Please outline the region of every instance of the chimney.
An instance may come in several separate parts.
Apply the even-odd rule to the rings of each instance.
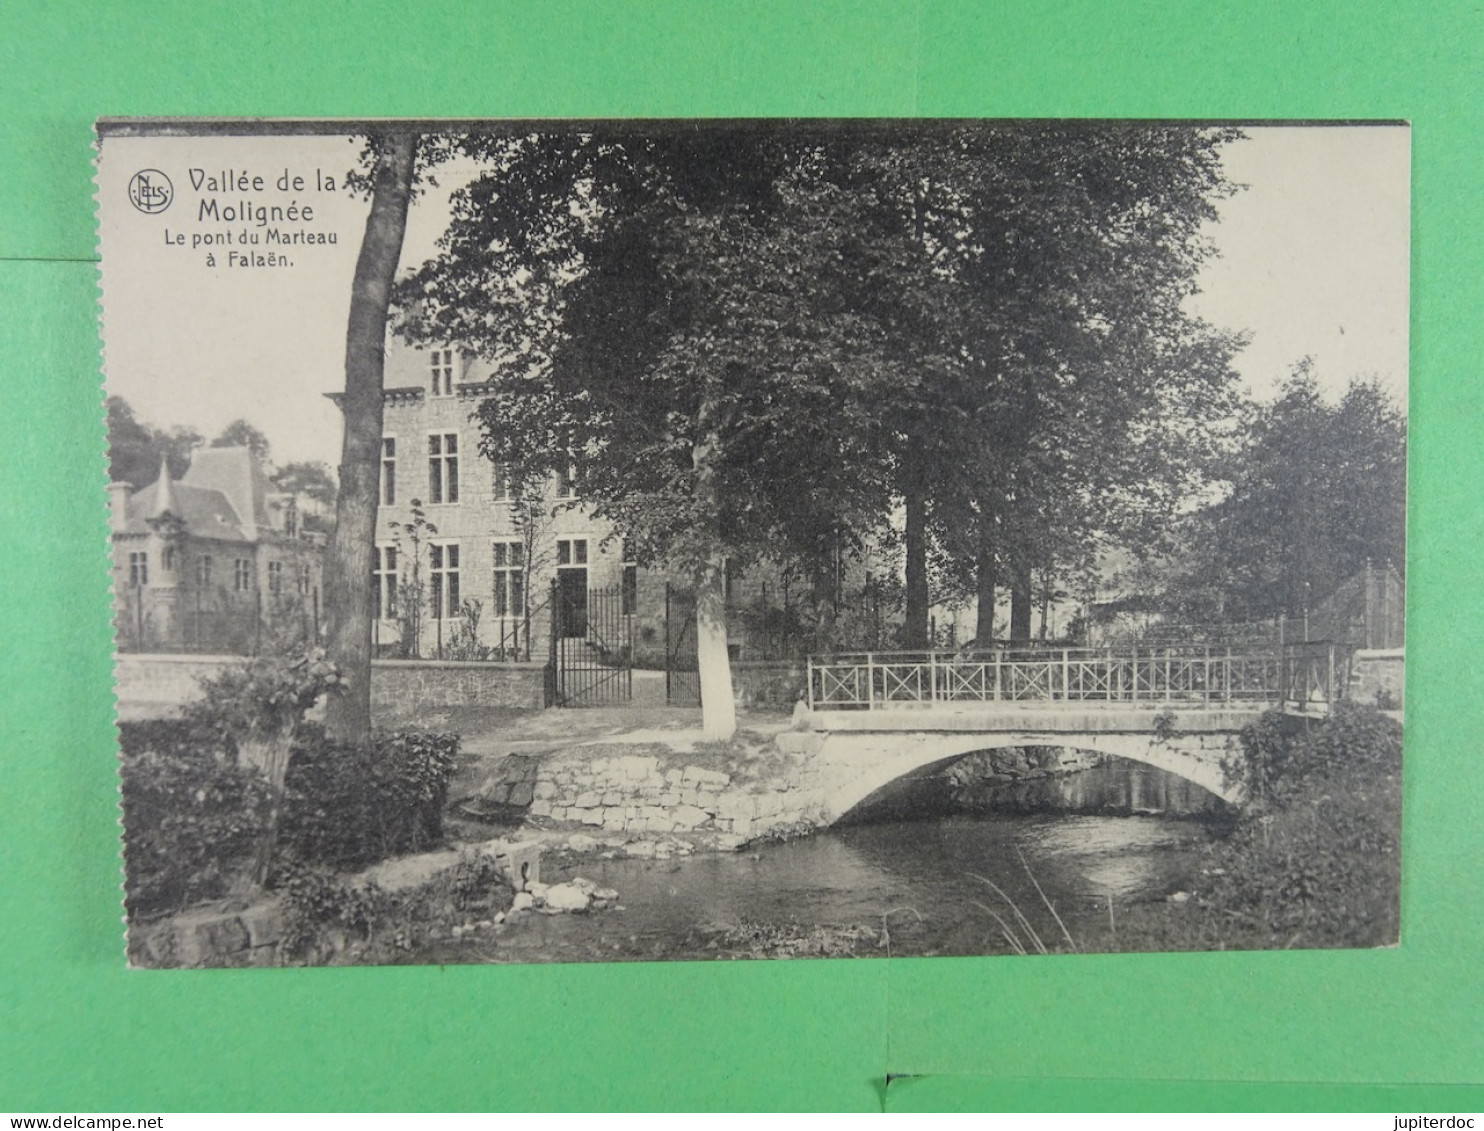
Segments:
[[[110,528],[114,531],[121,531],[127,523],[127,503],[133,489],[129,483],[121,481],[110,482],[108,489],[109,494]]]

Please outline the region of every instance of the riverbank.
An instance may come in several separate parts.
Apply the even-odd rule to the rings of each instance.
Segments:
[[[1159,915],[1137,910],[1127,917],[1114,950],[1308,949],[1394,946],[1400,943],[1402,726],[1385,712],[1345,702],[1323,721],[1285,721],[1268,715],[1245,743],[1244,773],[1252,799],[1229,835],[1211,844],[1192,888]]]
[[[673,715],[636,728],[633,714],[549,713],[474,739],[475,756],[461,766],[443,850],[460,861],[408,902],[331,887],[306,893],[366,939],[320,960],[425,963],[705,960],[743,958],[930,956],[1384,945],[1395,941],[1399,812],[1399,728],[1374,712],[1346,711],[1321,724],[1268,719],[1253,735],[1243,767],[1254,803],[1240,815],[1165,770],[1128,760],[1044,750],[987,753],[909,782],[909,795],[884,798],[852,824],[793,830],[808,835],[749,838],[716,825],[680,830],[641,811],[633,828],[533,814],[541,768],[570,766],[596,802],[580,812],[622,809],[622,798],[606,798],[607,774],[658,791],[654,805],[667,814],[696,800],[713,805],[707,786],[731,787],[787,774],[786,758],[761,731],[745,728],[732,744],[707,743]],[[508,864],[497,877],[461,858],[499,836],[539,858],[539,880]],[[522,784],[530,805],[510,804]],[[788,722],[766,719],[777,736]]]
[[[1066,778],[1065,796],[1086,802],[1091,811],[992,811],[826,829],[792,843],[748,845],[740,854],[644,860],[598,836],[559,847],[549,856],[548,876],[582,875],[617,890],[625,911],[519,927],[497,940],[470,939],[437,948],[440,961],[563,961],[1096,952],[1132,952],[1394,945],[1399,928],[1400,728],[1376,711],[1348,707],[1322,723],[1269,721],[1252,736],[1245,767],[1255,798],[1247,814],[1217,808],[1195,817],[1141,813],[1127,798],[1169,799],[1180,793],[1158,770],[1127,765],[1076,770]],[[1094,787],[1103,773],[1146,779],[1111,790]],[[1110,796],[1116,816],[1096,811]]]

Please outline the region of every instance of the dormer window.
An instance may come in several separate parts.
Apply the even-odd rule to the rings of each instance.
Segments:
[[[435,397],[448,397],[454,394],[455,364],[454,351],[450,349],[434,349],[431,355],[431,395]]]

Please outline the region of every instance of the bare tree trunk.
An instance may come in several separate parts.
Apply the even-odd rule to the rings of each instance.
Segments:
[[[702,708],[702,722],[704,737],[715,740],[730,739],[736,730],[736,718],[728,652],[725,607],[725,559],[718,557],[708,562],[696,585],[696,623],[698,668]]]
[[[1012,566],[1011,591],[1011,612],[1010,635],[1012,641],[1029,641],[1031,637],[1031,625],[1033,604],[1032,595],[1032,579],[1030,567],[1015,562]]]
[[[997,566],[988,516],[981,515],[976,570],[977,607],[975,641],[979,647],[985,647],[994,639],[997,592]]]
[[[1039,621],[1038,638],[1043,641],[1047,640],[1049,607],[1052,593],[1052,577],[1049,569],[1043,572],[1043,584],[1039,599]]]
[[[392,287],[404,237],[416,151],[416,135],[398,134],[382,138],[372,174],[372,200],[353,283],[346,346],[346,383],[342,406],[344,429],[335,527],[325,561],[324,582],[327,610],[327,651],[346,682],[341,693],[329,696],[325,723],[330,737],[351,741],[362,739],[370,732],[370,682],[373,617],[371,580],[383,418],[383,379],[386,325]]]
[[[919,440],[911,436],[904,468],[903,485],[905,501],[905,613],[901,644],[907,650],[921,650],[928,647],[929,628],[928,624],[930,600],[927,573],[926,500],[925,477]]]
[[[717,422],[717,379],[711,374],[705,382],[698,414],[701,439],[694,445],[692,455],[696,494],[707,522],[707,545],[704,563],[695,579],[697,654],[704,737],[714,740],[731,739],[737,726],[730,671],[725,607],[726,561],[720,542],[720,500],[715,465],[719,454],[720,440]]]
[[[267,781],[270,791],[270,803],[265,830],[257,846],[252,867],[246,877],[246,885],[238,889],[238,895],[267,884],[276,847],[282,809],[284,784],[297,724],[291,720],[274,732],[244,740],[239,744],[238,759],[241,766],[252,769]]]
[[[823,655],[833,652],[835,645],[835,631],[838,609],[838,596],[835,587],[833,570],[819,569],[811,578],[811,600],[815,613],[813,653]]]

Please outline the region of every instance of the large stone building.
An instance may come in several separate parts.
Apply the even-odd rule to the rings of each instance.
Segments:
[[[632,559],[621,531],[593,514],[577,493],[575,469],[546,483],[537,499],[517,501],[505,474],[479,451],[480,426],[473,416],[488,389],[491,364],[453,348],[416,348],[392,338],[388,343],[384,376],[384,425],[374,563],[377,653],[384,656],[541,660],[550,656],[554,639],[581,639],[607,662],[626,659],[641,667],[688,668],[695,664],[694,604],[682,581]],[[728,640],[732,659],[743,662],[798,658],[808,647],[811,621],[809,584],[778,569],[756,565],[728,577]],[[896,629],[874,595],[891,567],[868,554],[839,566],[840,619],[854,618],[853,635],[867,646],[884,646]],[[553,633],[553,609],[560,610],[559,628]]]
[[[613,642],[616,651],[663,653],[664,580],[638,568],[613,525],[594,518],[575,493],[573,475],[554,477],[536,499],[517,500],[503,471],[479,453],[480,426],[472,419],[490,375],[489,364],[450,348],[416,349],[392,340],[388,347],[384,380],[384,428],[374,562],[377,649],[381,655],[542,660],[550,643],[553,605],[561,606],[563,635]]]
[[[246,655],[270,648],[297,645],[317,639],[323,617],[320,606],[323,536],[302,530],[294,496],[276,490],[247,447],[198,449],[178,483],[163,460],[157,481],[137,490],[129,483],[110,484],[116,639],[120,651],[189,651]]]

